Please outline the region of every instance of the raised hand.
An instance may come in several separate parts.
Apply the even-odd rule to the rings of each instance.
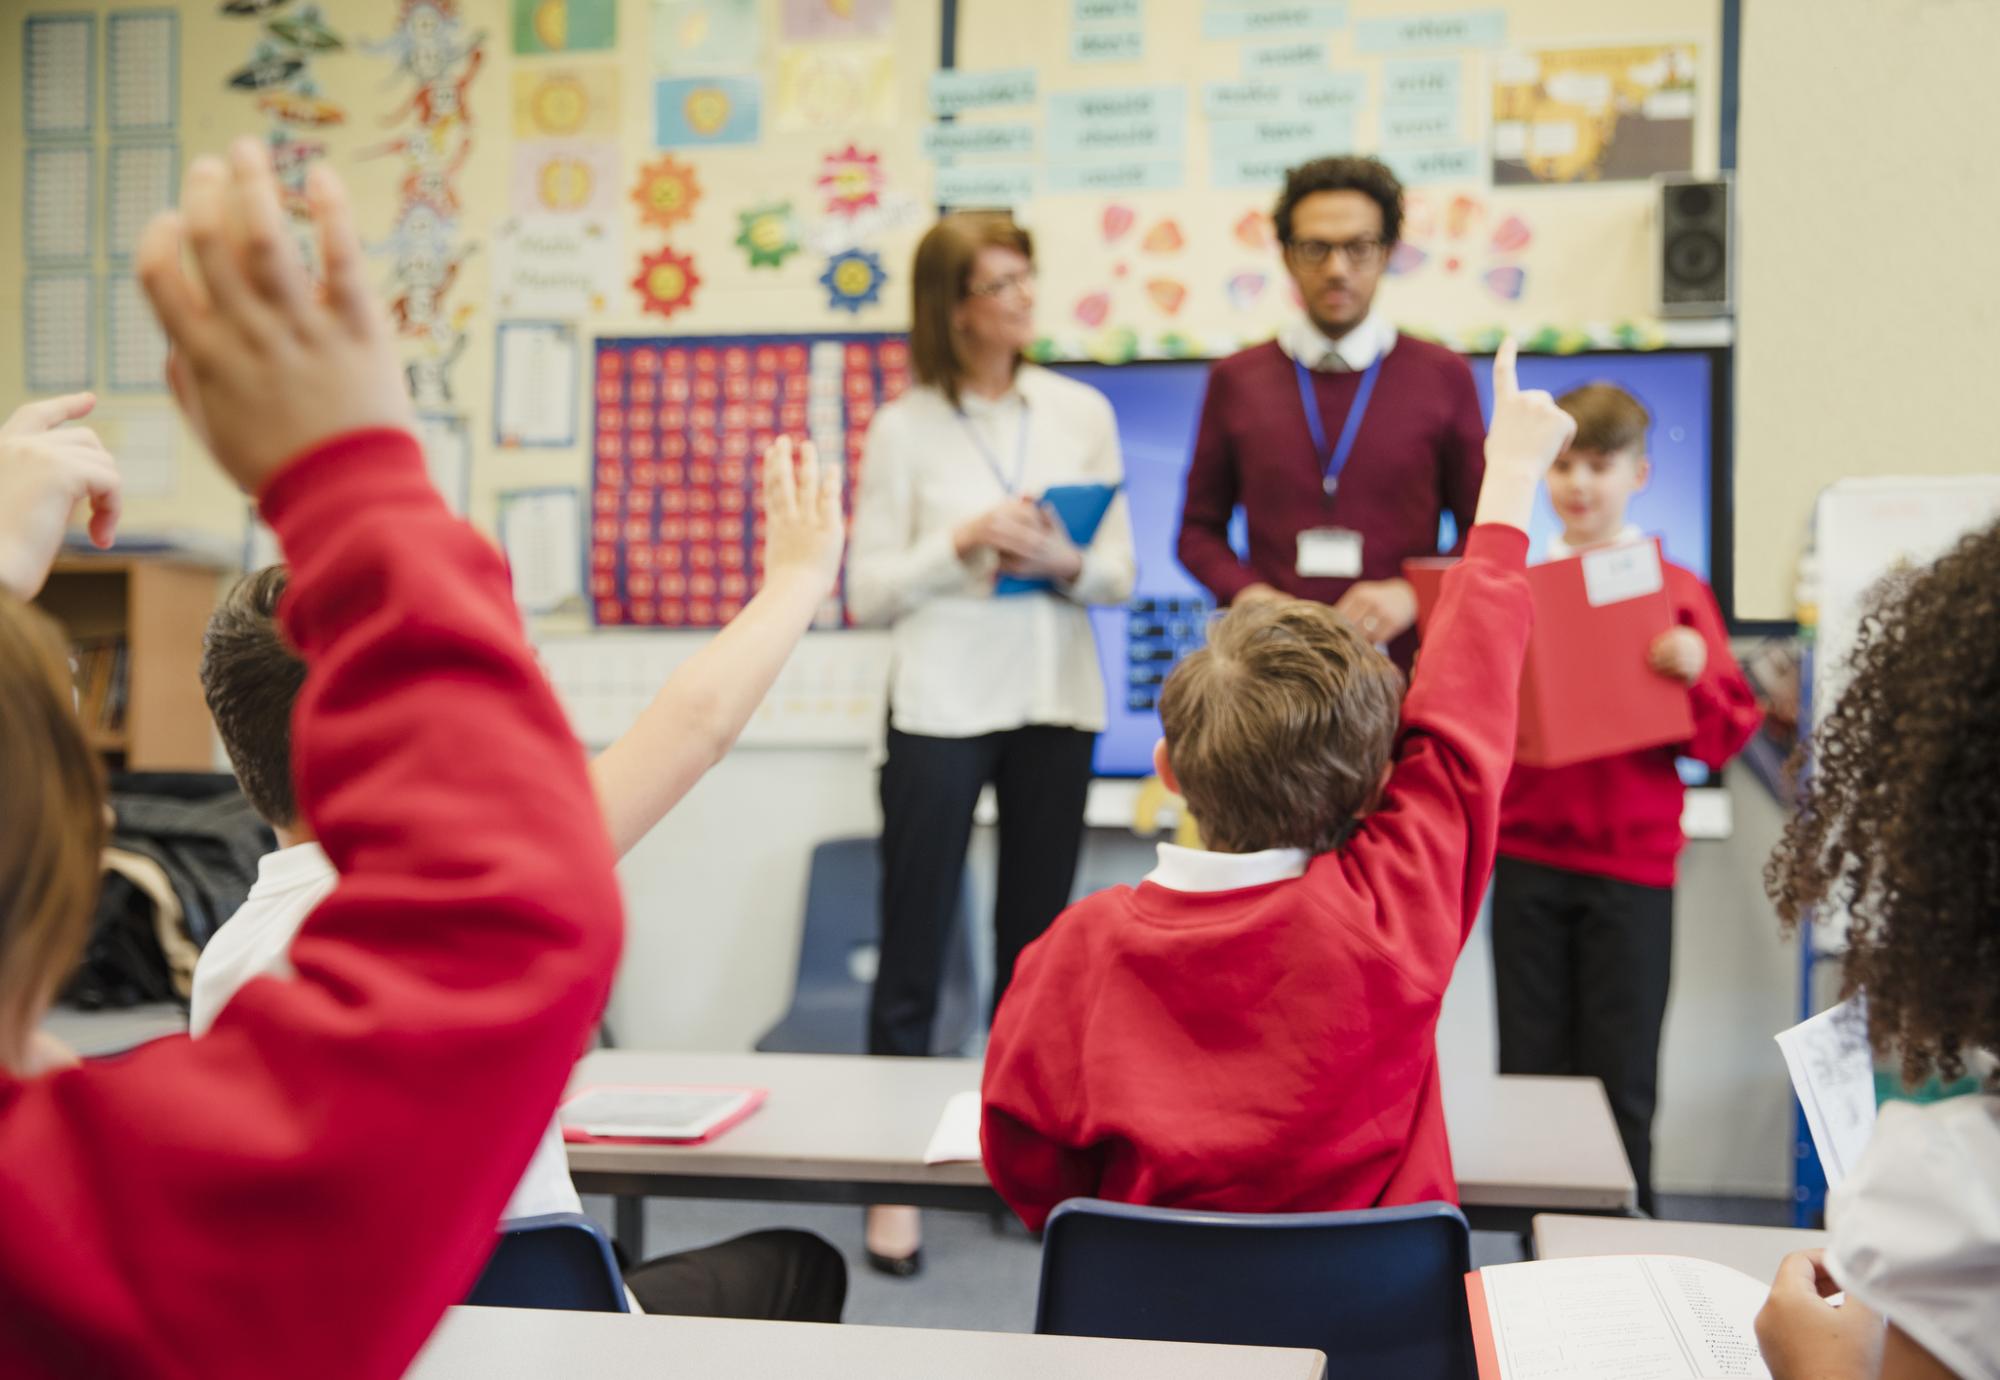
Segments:
[[[1575,433],[1575,420],[1557,406],[1548,391],[1519,389],[1516,344],[1511,337],[1503,343],[1494,361],[1494,409],[1485,444],[1486,469],[1474,522],[1499,523],[1526,530],[1530,518],[1536,486]]]
[[[317,286],[310,282],[283,216],[267,148],[248,137],[232,144],[227,164],[211,156],[194,160],[184,180],[180,209],[155,218],[139,244],[137,272],[172,347],[169,381],[191,425],[238,485],[255,494],[289,461],[340,433],[370,427],[412,428],[412,414],[388,323],[364,278],[362,257],[343,188],[329,167],[317,163],[307,181],[307,197],[317,231],[325,277]],[[183,244],[192,250],[194,273],[184,269]]]
[[[86,416],[96,404],[94,394],[78,393],[23,404],[0,428],[0,585],[24,600],[33,597],[40,589],[59,550],[73,511],[80,502],[90,502],[90,539],[101,548],[112,544],[120,506],[120,479],[112,458],[92,429],[63,425]]]
[[[790,437],[779,437],[767,450],[764,457],[765,581],[792,575],[813,581],[821,595],[832,589],[837,577],[845,540],[839,478],[820,462],[815,446],[808,440],[796,452]]]

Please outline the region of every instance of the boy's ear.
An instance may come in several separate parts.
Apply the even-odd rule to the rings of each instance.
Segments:
[[[1386,788],[1393,773],[1394,764],[1393,760],[1383,765],[1365,804],[1359,815],[1365,817],[1379,808],[1386,792]]]
[[[1644,489],[1649,482],[1651,469],[1650,460],[1642,449],[1634,456],[1636,479],[1635,490]]]
[[[1156,774],[1167,789],[1177,795],[1181,794],[1180,786],[1170,764],[1166,740],[1162,738],[1155,743],[1152,759]]]

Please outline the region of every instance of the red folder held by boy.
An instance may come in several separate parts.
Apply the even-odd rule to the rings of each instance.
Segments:
[[[1686,687],[1650,669],[1647,655],[1653,640],[1676,625],[1665,583],[1658,539],[1649,539],[1533,566],[1527,572],[1536,611],[1523,674],[1516,761],[1529,766],[1556,767],[1594,758],[1686,741],[1694,728]],[[1403,572],[1415,589],[1419,604],[1418,627],[1421,636],[1450,558],[1405,561]]]

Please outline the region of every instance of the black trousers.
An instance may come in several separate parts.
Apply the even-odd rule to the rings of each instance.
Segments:
[[[1492,926],[1501,1073],[1592,1076],[1603,1083],[1638,1186],[1639,1206],[1652,1213],[1652,1124],[1656,1104],[1659,1046],[1670,986],[1673,891],[1501,858],[1495,871]]]
[[[625,1271],[625,1281],[646,1313],[761,1320],[839,1323],[847,1289],[846,1266],[839,1251],[814,1233],[786,1229],[755,1232],[711,1246],[658,1258]]]
[[[996,1007],[1022,950],[1042,933],[1067,904],[1078,861],[1095,734],[1065,727],[1035,725],[968,738],[943,738],[888,731],[888,757],[879,777],[883,822],[880,959],[869,1014],[869,1051],[874,1054],[918,1056],[928,1054],[951,919],[957,906],[975,807],[983,785],[994,784],[999,815],[993,1001]]]

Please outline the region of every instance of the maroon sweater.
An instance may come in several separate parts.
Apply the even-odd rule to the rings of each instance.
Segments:
[[[1375,391],[1334,498],[1322,492],[1323,457],[1315,457],[1292,362],[1274,340],[1222,360],[1211,370],[1189,471],[1177,554],[1183,566],[1223,604],[1258,580],[1302,597],[1334,603],[1353,581],[1298,576],[1297,534],[1316,527],[1345,527],[1363,535],[1363,580],[1399,578],[1404,559],[1435,554],[1441,512],[1452,511],[1460,534],[1469,533],[1483,470],[1484,422],[1471,374],[1462,357],[1442,346],[1400,334],[1383,362]],[[1321,372],[1313,379],[1329,444],[1338,436],[1359,386],[1359,373]],[[1248,521],[1248,564],[1229,547],[1228,526],[1239,504]],[[1407,668],[1416,643],[1413,631],[1391,646],[1397,663]]]

